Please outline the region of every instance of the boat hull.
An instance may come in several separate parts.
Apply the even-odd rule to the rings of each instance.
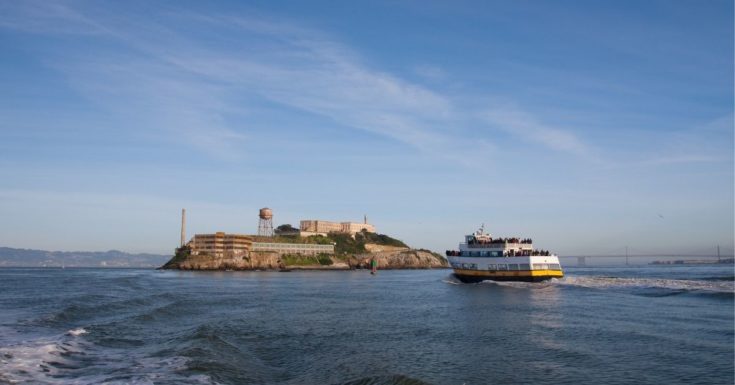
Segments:
[[[549,280],[553,278],[563,278],[563,272],[560,270],[540,270],[518,271],[488,271],[464,270],[454,269],[454,276],[461,281],[465,283],[475,283],[487,280],[498,281],[539,282]]]

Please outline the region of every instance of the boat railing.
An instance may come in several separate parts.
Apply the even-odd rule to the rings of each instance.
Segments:
[[[446,250],[445,255],[448,256],[480,257],[492,257],[496,258],[501,257],[518,257],[541,256],[554,256],[554,254],[547,250],[526,250],[510,250],[503,252],[503,255],[493,255],[483,252],[475,251],[469,252],[468,251],[469,255],[465,254],[461,251],[453,250]],[[472,253],[477,253],[477,255],[473,255]],[[481,253],[485,253],[484,255]]]
[[[506,248],[528,248],[532,247],[532,244],[520,243],[471,243],[465,245],[469,248],[501,248],[499,249]]]

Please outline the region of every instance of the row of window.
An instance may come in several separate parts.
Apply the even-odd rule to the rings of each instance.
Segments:
[[[323,250],[327,250],[332,251],[335,247],[332,245],[308,244],[298,244],[276,243],[257,243],[253,244],[253,250],[274,249],[306,249]]]
[[[487,270],[492,271],[517,271],[540,270],[561,270],[560,264],[553,263],[551,264],[533,264],[531,270],[531,265],[527,264],[488,264]],[[473,263],[452,263],[452,267],[461,269],[478,270],[477,264]]]
[[[499,251],[468,251],[462,252],[462,255],[468,257],[502,257],[503,255],[503,251],[501,250]]]

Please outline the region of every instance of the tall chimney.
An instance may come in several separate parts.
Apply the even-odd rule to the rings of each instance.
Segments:
[[[364,224],[367,224],[367,218],[365,213],[364,218]]]
[[[185,237],[186,233],[185,229],[186,223],[186,213],[185,209],[182,208],[181,228],[181,246],[183,247],[185,243]]]

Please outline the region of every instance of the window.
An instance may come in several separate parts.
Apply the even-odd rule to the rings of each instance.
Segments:
[[[530,265],[528,264],[520,264],[519,266],[520,270],[530,270]]]
[[[497,270],[508,270],[508,266],[505,264],[498,264],[497,267],[498,267]]]
[[[536,270],[548,270],[549,268],[548,264],[533,264],[533,269]]]
[[[513,270],[517,271],[519,266],[518,264],[509,264],[509,266],[508,264],[509,270]]]
[[[497,270],[497,265],[495,264],[488,264],[488,270],[495,271],[493,270]]]
[[[550,264],[549,267],[550,270],[561,270],[560,265],[558,264]]]

